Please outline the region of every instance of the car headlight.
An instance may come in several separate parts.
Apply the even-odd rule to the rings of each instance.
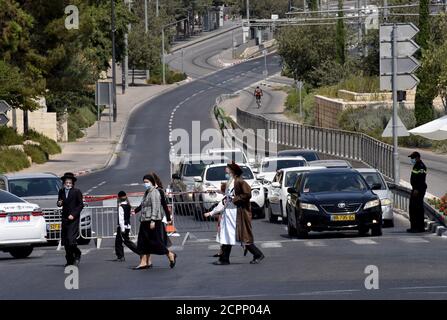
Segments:
[[[384,206],[390,206],[392,203],[391,199],[386,198],[384,199],[379,200],[381,201],[381,205]]]
[[[376,199],[378,200],[373,200],[366,203],[364,207],[364,209],[369,209],[374,207],[379,206],[381,205],[380,200]]]
[[[318,211],[319,211],[319,210],[316,205],[308,203],[300,203],[300,208],[305,210]]]
[[[253,190],[252,189],[252,194],[255,198],[256,197],[260,195],[260,191],[257,189]]]

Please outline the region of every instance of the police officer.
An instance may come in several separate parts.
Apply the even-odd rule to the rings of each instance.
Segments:
[[[427,169],[421,159],[421,156],[419,152],[414,152],[409,156],[413,167],[410,180],[412,188],[410,199],[409,211],[411,228],[407,230],[407,232],[414,233],[421,232],[425,232],[424,219],[424,198],[427,187],[426,180],[426,175]]]

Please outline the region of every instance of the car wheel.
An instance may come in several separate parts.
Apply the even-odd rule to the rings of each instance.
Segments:
[[[360,236],[364,236],[368,235],[369,229],[369,228],[364,226],[360,226],[358,231]]]
[[[33,247],[29,246],[25,247],[20,247],[14,248],[9,250],[10,255],[17,259],[21,259],[26,258],[32,253],[33,249]]]
[[[392,228],[394,227],[394,223],[393,219],[384,219],[383,222],[383,228]]]
[[[371,235],[374,236],[381,236],[382,234],[382,226],[379,224],[374,226],[371,229]]]
[[[297,234],[298,238],[303,239],[309,238],[308,237],[308,230],[307,230],[304,228],[298,223],[297,226]]]
[[[288,236],[291,237],[296,237],[297,235],[297,229],[293,226],[292,225],[290,220],[288,216],[287,219],[287,226]]]

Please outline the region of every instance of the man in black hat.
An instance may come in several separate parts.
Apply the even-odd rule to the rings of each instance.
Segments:
[[[62,189],[59,190],[57,206],[62,208],[62,223],[61,240],[66,252],[66,266],[71,265],[79,265],[81,257],[81,252],[77,246],[77,239],[79,235],[80,215],[83,208],[83,195],[79,189],[74,188],[74,185],[77,179],[73,173],[67,172],[61,179],[64,185]]]
[[[427,169],[425,165],[422,161],[419,152],[414,152],[409,156],[413,165],[410,181],[412,186],[412,190],[410,198],[409,211],[411,227],[406,231],[412,233],[423,232],[425,231],[424,220],[424,198],[427,187],[426,180],[426,175]]]

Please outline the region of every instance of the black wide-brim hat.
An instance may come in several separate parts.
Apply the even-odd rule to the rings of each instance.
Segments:
[[[243,172],[239,165],[238,165],[234,162],[227,164],[227,167],[231,169],[236,176],[241,176]]]
[[[74,182],[73,183],[77,181],[77,179],[74,175],[73,173],[69,172],[65,173],[64,174],[61,178],[61,179],[63,182],[67,179],[70,179]]]

